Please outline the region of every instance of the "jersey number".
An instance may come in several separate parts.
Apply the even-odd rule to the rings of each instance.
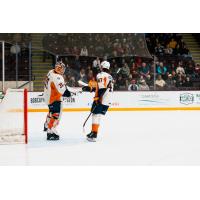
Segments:
[[[61,83],[59,83],[60,88],[62,88],[64,85]]]
[[[99,78],[97,81],[100,83],[104,82],[103,83],[105,88],[107,87],[106,80],[107,82],[107,78],[105,76],[104,78]]]

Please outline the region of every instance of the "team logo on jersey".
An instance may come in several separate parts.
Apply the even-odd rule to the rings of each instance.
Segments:
[[[188,105],[193,103],[194,102],[194,98],[193,94],[187,93],[183,93],[185,94],[181,94],[180,97],[180,103],[183,104]]]

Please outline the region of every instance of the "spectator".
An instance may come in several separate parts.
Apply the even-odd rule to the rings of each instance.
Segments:
[[[183,49],[185,45],[185,43],[182,38],[178,43],[180,47],[180,49]]]
[[[133,63],[130,70],[130,74],[132,75],[132,78],[137,79],[138,78],[138,74],[139,74],[135,63]]]
[[[165,54],[170,55],[174,54],[173,53],[173,49],[168,46],[170,45],[167,45],[167,46],[164,51],[165,51]]]
[[[93,71],[91,70],[89,70],[87,74],[87,80],[91,80],[94,76],[93,75]]]
[[[121,72],[119,73],[121,73],[123,78],[128,78],[130,74],[130,70],[128,64],[126,63],[124,63],[122,69],[121,67]]]
[[[119,73],[121,69],[119,68],[117,63],[115,63],[111,69],[112,76],[115,77],[116,77],[118,73],[121,74]]]
[[[163,61],[162,63],[161,61],[157,67],[157,71],[156,69],[157,73],[157,74],[161,75],[163,79],[166,79],[167,69],[167,67],[163,65]]]
[[[158,75],[156,81],[155,80],[156,89],[159,90],[163,90],[165,88],[166,84],[167,83],[163,80],[161,75]]]
[[[173,50],[173,54],[176,55],[181,55],[181,50],[178,44],[177,44],[175,48]]]
[[[168,66],[167,68],[167,72],[168,74],[172,74],[172,71],[176,71],[176,67],[174,63],[173,64],[173,60]]]
[[[149,75],[150,71],[149,66],[144,62],[143,62],[141,67],[140,68],[139,72],[141,73],[139,74],[143,76],[146,77]]]
[[[186,77],[185,81],[183,83],[183,87],[193,87],[193,84],[189,77]]]
[[[75,87],[76,85],[76,81],[74,76],[70,77],[68,84],[70,87]]]
[[[83,67],[80,71],[78,78],[78,80],[80,80],[86,83],[87,82],[87,78],[85,73],[85,69]]]
[[[169,48],[175,49],[177,44],[177,42],[173,39],[175,38],[172,38],[169,44]]]
[[[184,77],[180,74],[178,74],[176,83],[176,87],[179,88],[183,87],[184,81]]]
[[[163,56],[164,54],[164,47],[162,46],[161,45],[159,42],[155,48],[155,54],[159,56]]]
[[[149,86],[147,85],[145,80],[141,80],[139,83],[138,87],[138,91],[149,91]]]
[[[176,79],[175,81],[170,73],[168,76],[168,79],[166,81],[166,85],[168,90],[174,90],[175,89],[176,81]]]
[[[147,75],[146,80],[147,85],[149,86],[153,86],[153,78],[152,80],[151,75]]]
[[[72,54],[75,55],[79,55],[80,53],[80,48],[79,50],[77,46],[74,46],[72,50]]]
[[[190,55],[189,54],[189,50],[185,44],[181,50],[181,55],[186,56]]]
[[[99,68],[100,66],[100,61],[99,57],[95,57],[97,58],[93,61],[93,66],[92,64],[93,68]]]
[[[141,75],[138,80],[138,83],[143,82],[141,81],[145,80],[143,76]]]
[[[194,68],[193,64],[189,63],[189,65],[187,65],[185,69],[185,74],[186,72],[187,76],[192,77],[194,77]]]
[[[74,65],[75,69],[80,70],[81,66],[80,59],[79,61],[79,56],[77,54],[75,58]]]
[[[195,77],[198,78],[200,77],[200,64],[198,63],[196,63],[195,68]]]
[[[137,91],[138,89],[138,84],[137,86],[136,81],[137,80],[133,79],[132,78],[131,83],[128,87],[128,91]]]
[[[84,46],[81,50],[81,51],[80,55],[83,56],[88,56],[88,51],[86,46]]]
[[[122,78],[122,75],[120,75],[116,78],[118,79],[116,80],[114,85],[116,90],[125,90],[126,88],[126,84],[125,79]]]
[[[185,71],[181,64],[180,63],[176,70],[176,73],[181,75],[185,75]]]
[[[175,71],[172,71],[172,78],[173,80],[177,80],[177,75]]]
[[[88,84],[91,89],[93,88],[97,88],[97,82],[93,76],[91,79],[90,78]]]

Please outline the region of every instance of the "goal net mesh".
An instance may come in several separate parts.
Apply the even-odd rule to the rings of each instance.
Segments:
[[[25,143],[25,131],[24,127],[25,123],[24,116],[24,90],[22,89],[8,89],[5,96],[0,104],[0,144],[21,143]]]

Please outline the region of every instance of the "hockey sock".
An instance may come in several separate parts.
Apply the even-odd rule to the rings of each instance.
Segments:
[[[98,133],[99,124],[92,124],[92,132]]]
[[[93,114],[92,119],[92,132],[98,133],[98,131],[100,123],[101,115],[99,114]]]

